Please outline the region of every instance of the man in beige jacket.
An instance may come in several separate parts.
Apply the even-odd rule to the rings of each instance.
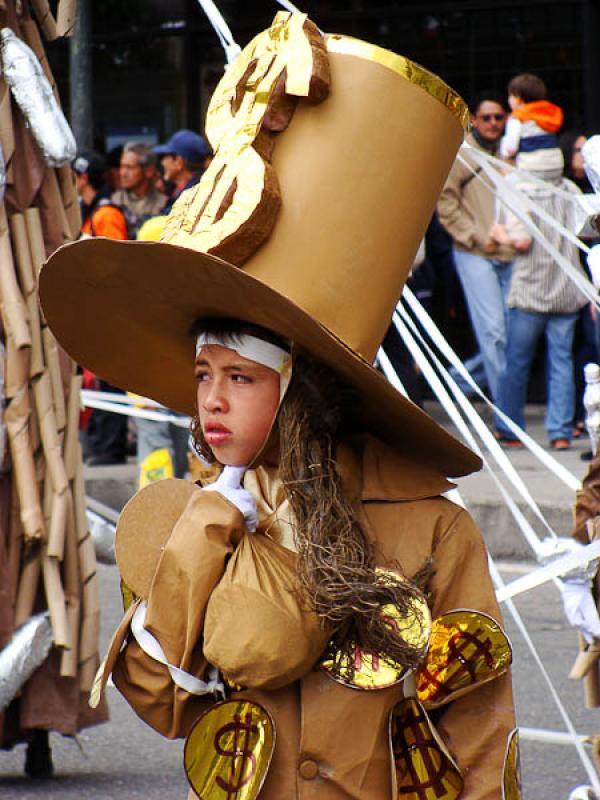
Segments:
[[[505,362],[506,329],[505,322],[506,298],[509,288],[514,251],[511,246],[500,245],[491,238],[490,231],[495,220],[496,203],[494,190],[488,179],[480,174],[480,167],[470,161],[468,166],[457,158],[439,200],[438,211],[440,220],[453,238],[455,264],[465,295],[473,327],[479,346],[492,399],[497,399],[498,382]],[[470,145],[495,155],[503,133],[506,115],[500,95],[492,90],[479,95],[473,107],[472,132],[465,139]]]

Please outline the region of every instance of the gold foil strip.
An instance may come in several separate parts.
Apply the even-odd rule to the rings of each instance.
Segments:
[[[520,761],[519,738],[518,729],[515,728],[509,735],[504,765],[502,789],[502,800],[522,800],[521,774]]]
[[[350,656],[338,650],[333,656],[325,658],[320,667],[337,681],[352,688],[367,690],[375,690],[385,688],[401,682],[411,670],[376,653],[365,651],[353,643]],[[422,602],[415,602],[412,614],[408,617],[401,614],[395,606],[389,604],[382,607],[381,614],[388,623],[400,630],[405,641],[421,649],[424,653],[427,648],[431,631],[431,618],[428,606],[423,598]],[[395,573],[378,568],[376,573],[394,581],[402,580]],[[352,665],[349,659],[353,659]]]
[[[263,707],[253,702],[238,700],[230,700],[215,705],[201,716],[187,736],[184,752],[184,765],[189,782],[200,800],[254,800],[261,790],[272,756],[275,740],[275,730],[271,717]]]
[[[464,100],[440,78],[423,67],[407,58],[375,45],[350,37],[338,35],[326,35],[327,50],[330,52],[354,56],[375,62],[395,72],[413,84],[421,88],[445,106],[454,115],[465,131],[470,128],[470,112]]]
[[[399,797],[411,800],[456,800],[461,796],[464,783],[460,772],[435,731],[422,705],[413,696],[404,699],[394,707],[391,719],[392,744]]]
[[[279,187],[273,168],[254,147],[274,97],[279,79],[285,74],[287,95],[310,97],[314,60],[311,42],[303,29],[307,15],[278,12],[270,28],[256,36],[229,67],[212,96],[207,113],[206,134],[215,151],[215,156],[198,184],[181,195],[168,218],[161,236],[161,241],[221,255],[220,247],[247,228],[248,236],[234,257],[231,253],[222,256],[239,266],[249,257],[270,233],[279,209]]]
[[[435,708],[506,672],[512,660],[511,645],[502,629],[493,618],[480,612],[465,610],[456,610],[443,615],[433,621],[429,648],[425,662],[416,673],[417,698],[429,708]]]

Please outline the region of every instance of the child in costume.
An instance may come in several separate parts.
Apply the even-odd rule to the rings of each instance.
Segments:
[[[192,797],[344,800],[518,797],[516,740],[509,675],[510,647],[502,631],[483,542],[468,514],[440,495],[452,486],[445,476],[466,474],[479,466],[478,459],[400,394],[371,366],[459,143],[468,110],[441,81],[400,57],[347,37],[322,37],[304,15],[280,13],[229,68],[210,105],[206,131],[216,155],[200,184],[175,205],[160,243],[83,242],[56,253],[40,275],[45,317],[69,352],[118,384],[194,416],[192,431],[197,448],[220,474],[206,486],[171,479],[151,484],[132,498],[120,519],[116,551],[129,605],[99,675],[99,690],[109,675],[142,719],[168,737],[186,736],[185,761]]]

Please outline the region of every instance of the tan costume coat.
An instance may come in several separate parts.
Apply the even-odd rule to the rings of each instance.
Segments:
[[[253,688],[233,694],[262,704],[272,714],[276,729],[275,751],[259,800],[395,800],[393,769],[389,737],[390,711],[403,696],[402,684],[376,691],[361,691],[338,684],[320,670],[309,669],[302,678],[278,689]],[[481,535],[466,512],[439,495],[451,487],[444,477],[401,456],[369,437],[364,445],[337,455],[348,495],[361,504],[364,523],[377,543],[379,564],[388,566],[395,561],[409,577],[432,558],[434,573],[427,587],[433,618],[451,609],[466,608],[484,612],[502,621],[487,568],[487,554]],[[159,639],[170,661],[188,669],[198,669],[200,659],[192,654],[190,631],[200,632],[206,616],[205,590],[191,589],[194,571],[201,571],[208,586],[216,579],[205,570],[210,549],[231,553],[242,532],[242,515],[217,493],[194,492],[164,551],[149,594],[146,627]],[[508,734],[514,727],[510,677],[505,675],[433,713],[431,718],[465,777],[464,800],[497,800],[501,797],[502,773]],[[259,532],[268,528],[270,536],[286,541],[286,526],[277,524],[267,512],[278,492],[267,471],[261,468],[246,474],[245,486],[263,494],[258,498]],[[246,615],[247,640],[260,652],[260,638],[266,622],[249,608],[240,607],[239,613]],[[118,689],[131,695],[134,676],[122,658],[112,672]],[[187,542],[185,565],[178,566],[171,549],[183,546],[175,541],[185,531]],[[235,661],[236,641],[223,641],[222,652]],[[280,632],[282,652],[291,647],[283,625]],[[174,716],[181,716],[178,699],[182,690],[175,690]],[[239,661],[246,659],[245,645],[240,641]],[[203,525],[211,545],[201,544]],[[175,608],[180,608],[175,625],[179,635],[173,637]],[[198,700],[198,713],[207,700]],[[169,713],[163,706],[157,713]],[[194,548],[188,546],[193,536]]]

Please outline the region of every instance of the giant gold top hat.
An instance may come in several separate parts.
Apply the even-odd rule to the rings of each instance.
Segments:
[[[294,352],[307,352],[333,368],[359,390],[357,424],[452,476],[477,470],[480,460],[392,387],[371,365],[463,135],[468,112],[462,100],[437,77],[398,55],[355,39],[335,35],[323,38],[305,15],[279,12],[271,28],[257,36],[227,70],[212,99],[205,128],[216,156],[198,185],[184,193],[174,206],[160,242],[119,242],[98,238],[65,245],[51,257],[41,272],[40,289],[44,315],[58,339],[73,358],[112,383],[188,413],[195,411],[194,344],[188,330],[197,317],[232,317],[259,324],[293,341]]]

